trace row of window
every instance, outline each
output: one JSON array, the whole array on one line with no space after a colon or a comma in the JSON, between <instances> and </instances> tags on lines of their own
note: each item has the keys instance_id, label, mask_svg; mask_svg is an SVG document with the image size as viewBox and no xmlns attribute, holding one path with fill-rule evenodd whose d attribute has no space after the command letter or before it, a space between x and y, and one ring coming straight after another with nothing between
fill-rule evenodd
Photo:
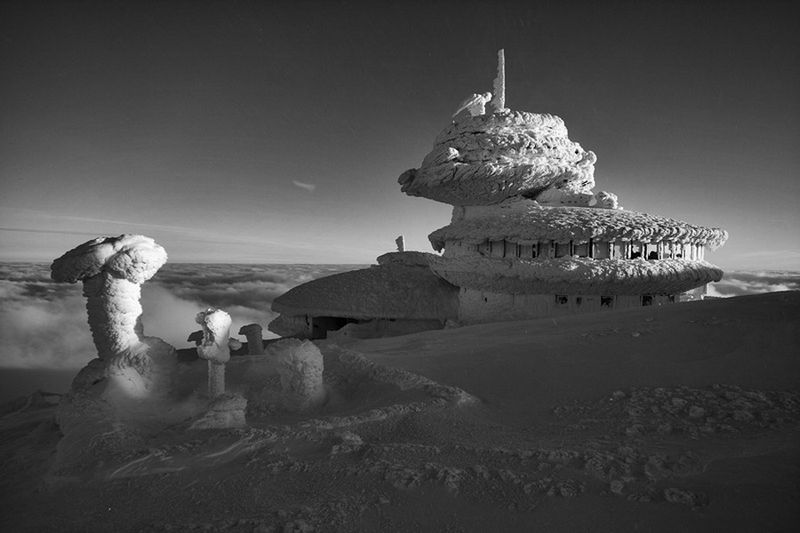
<instances>
[{"instance_id":1,"label":"row of window","mask_svg":"<svg viewBox=\"0 0 800 533\"><path fill-rule=\"evenodd\" d=\"M644 258L650 260L684 258L694 260L702 260L704 256L704 246L694 244L667 242L649 243L617 241L613 242L601 241L578 242L572 241L561 243L553 241L541 241L529 244L522 244L501 240L499 241L486 241L476 246L478 253L493 257L514 257L526 259L541 257L555 258L576 256L600 259L613 258L631 259ZM446 248L459 244L453 242L448 242Z\"/></svg>"},{"instance_id":2,"label":"row of window","mask_svg":"<svg viewBox=\"0 0 800 533\"><path fill-rule=\"evenodd\" d=\"M614 306L616 300L616 296L600 296L600 307L612 309ZM564 307L569 305L569 296L565 295L554 295L556 307ZM644 294L639 297L642 306L652 306L654 303L654 295ZM584 296L575 296L574 298L575 306L578 307L582 306L584 302ZM669 295L666 300L670 303L675 303L675 295Z\"/></svg>"}]
</instances>

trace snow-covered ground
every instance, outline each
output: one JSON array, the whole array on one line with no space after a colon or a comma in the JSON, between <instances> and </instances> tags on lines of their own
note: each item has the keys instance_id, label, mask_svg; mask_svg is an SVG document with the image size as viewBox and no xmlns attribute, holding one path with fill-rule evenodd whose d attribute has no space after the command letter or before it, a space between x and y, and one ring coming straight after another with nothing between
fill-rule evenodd
<instances>
[{"instance_id":1,"label":"snow-covered ground","mask_svg":"<svg viewBox=\"0 0 800 533\"><path fill-rule=\"evenodd\" d=\"M7 531L620 531L774 531L797 529L800 467L800 333L800 291L775 293L590 315L482 325L338 345L322 342L330 400L316 412L286 415L253 405L246 429L188 432L181 424L153 433L119 431L93 439L86 468L59 468L54 451L59 437L50 396L8 406L0 421L0 530Z\"/></svg>"}]
</instances>

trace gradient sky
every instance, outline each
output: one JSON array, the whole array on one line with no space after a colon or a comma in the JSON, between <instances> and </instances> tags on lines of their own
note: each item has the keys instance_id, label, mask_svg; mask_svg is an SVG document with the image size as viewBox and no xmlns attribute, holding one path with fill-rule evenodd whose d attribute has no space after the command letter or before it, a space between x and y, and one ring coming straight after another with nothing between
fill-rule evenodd
<instances>
[{"instance_id":1,"label":"gradient sky","mask_svg":"<svg viewBox=\"0 0 800 533\"><path fill-rule=\"evenodd\" d=\"M427 234L449 222L450 206L401 194L396 179L405 170L418 165L464 96L491 89L498 48L506 49L507 105L513 109L557 114L565 120L571 138L597 153L596 190L615 191L626 208L729 229L729 244L706 258L725 268L800 269L800 162L797 145L800 138L800 19L792 3L759 2L507 2L196 2L25 2L4 2L0 10L2 73L0 107L0 260L50 260L93 236L140 233L153 237L169 251L171 261L367 263L394 247L395 236L404 233L408 249L430 250Z\"/></svg>"}]
</instances>

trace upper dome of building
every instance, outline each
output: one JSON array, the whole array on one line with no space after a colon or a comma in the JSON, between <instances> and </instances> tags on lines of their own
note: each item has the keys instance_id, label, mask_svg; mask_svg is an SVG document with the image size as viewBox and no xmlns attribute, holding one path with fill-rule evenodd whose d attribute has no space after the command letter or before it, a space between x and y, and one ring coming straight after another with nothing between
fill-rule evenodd
<instances>
[{"instance_id":1,"label":"upper dome of building","mask_svg":"<svg viewBox=\"0 0 800 533\"><path fill-rule=\"evenodd\" d=\"M420 196L457 206L494 204L515 196L531 198L547 204L592 206L597 202L593 194L595 153L585 150L576 142L570 140L563 120L555 115L503 110L474 116L462 114L436 138L433 149L424 159L420 168L407 170L399 178L402 191L412 196ZM613 205L600 205L604 207L617 207Z\"/></svg>"}]
</instances>

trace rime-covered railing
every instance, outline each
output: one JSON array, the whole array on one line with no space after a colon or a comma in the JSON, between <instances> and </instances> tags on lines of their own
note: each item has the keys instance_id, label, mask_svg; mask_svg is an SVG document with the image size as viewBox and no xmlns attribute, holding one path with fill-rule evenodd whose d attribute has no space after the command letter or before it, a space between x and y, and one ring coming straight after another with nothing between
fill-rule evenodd
<instances>
[{"instance_id":1,"label":"rime-covered railing","mask_svg":"<svg viewBox=\"0 0 800 533\"><path fill-rule=\"evenodd\" d=\"M704 260L704 246L696 244L665 241L650 243L631 241L575 241L559 242L552 240L543 241L515 242L504 240L487 240L479 244L468 244L457 241L447 241L444 250L444 257L453 257L466 254L477 254L490 257L510 257L528 260L540 258L583 257L598 259L635 259L640 258L649 260L670 259Z\"/></svg>"}]
</instances>

